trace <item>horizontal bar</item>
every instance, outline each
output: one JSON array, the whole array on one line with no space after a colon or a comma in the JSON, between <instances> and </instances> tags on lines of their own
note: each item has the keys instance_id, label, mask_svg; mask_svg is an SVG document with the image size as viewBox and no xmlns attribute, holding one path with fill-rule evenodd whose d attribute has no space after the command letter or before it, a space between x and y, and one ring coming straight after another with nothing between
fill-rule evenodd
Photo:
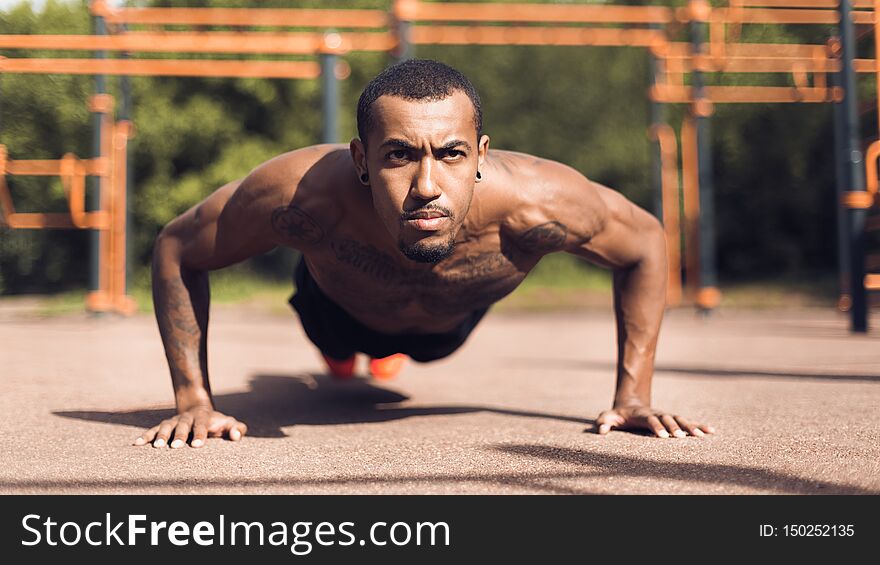
<instances>
[{"instance_id":1,"label":"horizontal bar","mask_svg":"<svg viewBox=\"0 0 880 565\"><path fill-rule=\"evenodd\" d=\"M742 7L790 8L819 8L834 9L838 7L838 0L742 0ZM857 0L854 4L861 4L865 5L874 0Z\"/></svg>"},{"instance_id":2,"label":"horizontal bar","mask_svg":"<svg viewBox=\"0 0 880 565\"><path fill-rule=\"evenodd\" d=\"M699 71L711 73L717 72L724 73L789 73L797 71L804 72L835 72L840 70L840 62L835 59L753 57L725 57L713 58L709 56L703 56L698 59L697 64L691 59L668 59L666 71L676 73L690 72L696 67Z\"/></svg>"},{"instance_id":3,"label":"horizontal bar","mask_svg":"<svg viewBox=\"0 0 880 565\"><path fill-rule=\"evenodd\" d=\"M15 213L7 215L5 219L8 223L8 226L13 229L80 229L74 224L70 215L66 213ZM109 216L106 212L100 211L96 212L86 213L87 225L85 229L97 229L101 230L108 229L110 225Z\"/></svg>"},{"instance_id":4,"label":"horizontal bar","mask_svg":"<svg viewBox=\"0 0 880 565\"><path fill-rule=\"evenodd\" d=\"M63 160L13 160L11 159L6 162L6 174L21 176L60 176L63 174L62 167ZM86 175L96 176L101 175L104 168L104 162L101 158L91 159L78 160L76 161L84 167Z\"/></svg>"},{"instance_id":5,"label":"horizontal bar","mask_svg":"<svg viewBox=\"0 0 880 565\"><path fill-rule=\"evenodd\" d=\"M742 5L746 7L788 8L816 8L837 9L839 5L839 0L743 0ZM874 5L874 0L851 0L852 8L873 9Z\"/></svg>"},{"instance_id":6,"label":"horizontal bar","mask_svg":"<svg viewBox=\"0 0 880 565\"><path fill-rule=\"evenodd\" d=\"M718 8L712 10L711 20L732 23L763 24L836 24L840 20L837 11L825 10L799 9L725 8ZM860 12L852 12L855 23ZM861 12L872 18L872 14L868 12Z\"/></svg>"},{"instance_id":7,"label":"horizontal bar","mask_svg":"<svg viewBox=\"0 0 880 565\"><path fill-rule=\"evenodd\" d=\"M811 87L805 88L757 86L707 86L705 90L705 96L714 103L823 103L831 101L834 93L832 89ZM664 85L657 85L652 88L651 95L655 101L667 103L688 103L692 101L692 92L690 87Z\"/></svg>"},{"instance_id":8,"label":"horizontal bar","mask_svg":"<svg viewBox=\"0 0 880 565\"><path fill-rule=\"evenodd\" d=\"M504 22L537 23L541 22L568 23L666 24L674 21L674 11L668 7L645 6L580 5L505 3L480 4L470 3L448 3L420 2L417 7L415 20L425 22L437 21L454 22Z\"/></svg>"},{"instance_id":9,"label":"horizontal bar","mask_svg":"<svg viewBox=\"0 0 880 565\"><path fill-rule=\"evenodd\" d=\"M166 76L215 77L284 78L310 79L320 77L320 67L318 63L310 61L240 61L206 60L108 59L51 59L25 58L17 59L4 58L0 60L0 73L47 74L58 74Z\"/></svg>"},{"instance_id":10,"label":"horizontal bar","mask_svg":"<svg viewBox=\"0 0 880 565\"><path fill-rule=\"evenodd\" d=\"M876 290L880 289L880 274L867 274L864 279L864 285L867 290Z\"/></svg>"},{"instance_id":11,"label":"horizontal bar","mask_svg":"<svg viewBox=\"0 0 880 565\"><path fill-rule=\"evenodd\" d=\"M232 8L120 8L100 12L95 15L103 15L108 23L123 24L224 26L308 27L329 28L382 28L388 25L387 12L380 10L352 9L302 9Z\"/></svg>"},{"instance_id":12,"label":"horizontal bar","mask_svg":"<svg viewBox=\"0 0 880 565\"><path fill-rule=\"evenodd\" d=\"M647 47L665 40L663 31L642 29L586 28L556 27L544 28L534 27L462 26L417 26L411 29L413 43L422 44L466 45L470 44L489 45L535 45L580 46L586 45L601 46L630 46Z\"/></svg>"},{"instance_id":13,"label":"horizontal bar","mask_svg":"<svg viewBox=\"0 0 880 565\"><path fill-rule=\"evenodd\" d=\"M740 57L813 58L819 55L826 56L826 46L822 44L786 44L764 43L724 43L723 47L725 56ZM690 43L684 42L670 42L655 49L655 54L667 58L692 58L692 47Z\"/></svg>"},{"instance_id":14,"label":"horizontal bar","mask_svg":"<svg viewBox=\"0 0 880 565\"><path fill-rule=\"evenodd\" d=\"M186 32L148 33L133 32L119 35L0 35L0 49L44 49L98 51L157 52L284 54L314 54L323 47L324 38L322 33L306 32L275 33L261 32ZM339 33L339 51L384 51L393 47L395 40L384 32L367 33Z\"/></svg>"}]
</instances>

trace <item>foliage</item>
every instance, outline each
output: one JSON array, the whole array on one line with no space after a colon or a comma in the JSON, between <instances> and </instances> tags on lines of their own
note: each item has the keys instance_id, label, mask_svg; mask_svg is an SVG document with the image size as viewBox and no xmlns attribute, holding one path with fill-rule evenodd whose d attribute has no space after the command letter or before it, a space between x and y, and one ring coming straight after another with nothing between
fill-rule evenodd
<instances>
[{"instance_id":1,"label":"foliage","mask_svg":"<svg viewBox=\"0 0 880 565\"><path fill-rule=\"evenodd\" d=\"M614 187L645 208L651 208L651 148L645 132L648 124L648 55L639 49L522 47L419 47L416 56L440 59L460 69L474 81L483 96L486 128L494 147L529 152L568 163L596 181ZM131 146L135 193L133 204L133 246L137 284L143 285L154 237L162 225L221 185L240 177L272 155L317 142L321 134L319 81L135 77L131 82L137 135ZM720 107L712 121L719 259L722 280L750 275L832 271L835 261L833 160L830 154L830 107L818 105L746 105ZM84 105L94 86L91 77L7 75L2 76L2 126L0 140L9 146L11 158L57 158L69 151L89 157L91 149L91 118ZM14 293L83 287L87 280L88 234L83 232L0 230L0 293ZM36 13L26 2L0 15L0 33L89 33L90 23L86 2L68 3L50 0ZM355 136L354 105L363 86L389 62L382 54L353 54L347 58L353 73L341 86L340 141ZM17 206L22 211L62 210L64 205L60 184L38 178L17 178L11 183ZM150 2L156 6L364 7L388 9L389 0L333 1L175 0ZM830 29L784 31L766 26L752 26L743 31L750 40L821 42ZM281 279L289 277L292 255L277 251L250 264L253 270ZM670 124L680 123L682 106L667 109ZM734 85L746 80L740 76L721 76L716 80ZM110 92L119 96L119 82L108 80ZM555 268L565 269L566 260L553 259ZM27 53L7 51L2 55L19 56Z\"/></svg>"}]
</instances>

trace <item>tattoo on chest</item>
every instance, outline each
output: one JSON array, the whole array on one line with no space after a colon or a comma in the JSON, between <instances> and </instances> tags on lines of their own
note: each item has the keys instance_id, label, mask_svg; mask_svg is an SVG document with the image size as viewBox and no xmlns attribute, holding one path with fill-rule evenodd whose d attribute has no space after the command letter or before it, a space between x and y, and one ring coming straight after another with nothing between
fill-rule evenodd
<instances>
[{"instance_id":1,"label":"tattoo on chest","mask_svg":"<svg viewBox=\"0 0 880 565\"><path fill-rule=\"evenodd\" d=\"M565 225L557 221L551 221L531 228L521 236L519 243L523 250L533 253L546 253L561 250L564 246L568 230Z\"/></svg>"},{"instance_id":2,"label":"tattoo on chest","mask_svg":"<svg viewBox=\"0 0 880 565\"><path fill-rule=\"evenodd\" d=\"M462 256L446 262L440 272L412 271L402 268L389 256L371 245L361 243L351 239L331 240L330 245L337 260L353 267L362 273L381 281L398 285L417 284L432 286L447 286L511 274L517 269L506 256L499 252L484 252Z\"/></svg>"},{"instance_id":3,"label":"tattoo on chest","mask_svg":"<svg viewBox=\"0 0 880 565\"><path fill-rule=\"evenodd\" d=\"M334 294L353 303L362 303L366 293L371 294L369 302L373 307L383 303L383 311L390 312L404 309L412 301L418 301L428 312L439 314L451 311L468 311L487 306L499 300L515 289L525 276L525 270L517 266L520 262L516 257L522 254L513 247L496 251L486 251L456 255L441 264L442 268L434 271L410 270L400 265L390 256L374 246L349 238L329 239L329 247L338 262L381 284L370 291L360 287L356 288L342 275ZM543 254L562 249L568 232L566 225L554 220L534 227L525 232L518 241L519 250L532 254ZM316 244L324 238L324 232L310 217L296 207L279 208L273 216L273 226L280 233Z\"/></svg>"},{"instance_id":4,"label":"tattoo on chest","mask_svg":"<svg viewBox=\"0 0 880 565\"><path fill-rule=\"evenodd\" d=\"M275 232L289 239L293 242L301 242L309 244L317 244L324 238L324 231L312 217L295 205L291 205L286 207L279 207L274 210L271 217L272 226Z\"/></svg>"},{"instance_id":5,"label":"tattoo on chest","mask_svg":"<svg viewBox=\"0 0 880 565\"><path fill-rule=\"evenodd\" d=\"M330 246L339 261L346 264L367 275L384 282L391 283L400 281L404 278L405 272L397 267L391 257L383 253L371 245L364 245L354 240L348 239L330 241Z\"/></svg>"}]
</instances>

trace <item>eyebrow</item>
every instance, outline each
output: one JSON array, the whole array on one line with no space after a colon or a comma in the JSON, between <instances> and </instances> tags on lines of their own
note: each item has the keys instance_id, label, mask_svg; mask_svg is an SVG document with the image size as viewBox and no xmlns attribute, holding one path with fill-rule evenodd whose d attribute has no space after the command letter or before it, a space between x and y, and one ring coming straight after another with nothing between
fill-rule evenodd
<instances>
[{"instance_id":1,"label":"eyebrow","mask_svg":"<svg viewBox=\"0 0 880 565\"><path fill-rule=\"evenodd\" d=\"M394 138L383 141L380 147L391 146L409 150L417 149L417 147L402 139ZM467 141L454 139L437 148L440 150L448 150L460 146L464 146L469 151L471 150L471 146Z\"/></svg>"}]
</instances>

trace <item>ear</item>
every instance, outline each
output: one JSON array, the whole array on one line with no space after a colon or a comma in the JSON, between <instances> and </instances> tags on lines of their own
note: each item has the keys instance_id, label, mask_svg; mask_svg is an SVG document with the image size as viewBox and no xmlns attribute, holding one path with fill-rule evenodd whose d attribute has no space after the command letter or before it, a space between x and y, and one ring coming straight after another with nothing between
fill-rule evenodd
<instances>
[{"instance_id":1,"label":"ear","mask_svg":"<svg viewBox=\"0 0 880 565\"><path fill-rule=\"evenodd\" d=\"M369 185L369 179L365 183L362 176L366 175L369 176L366 159L366 150L361 140L357 138L353 138L350 143L350 153L358 175L360 182L365 185Z\"/></svg>"},{"instance_id":2,"label":"ear","mask_svg":"<svg viewBox=\"0 0 880 565\"><path fill-rule=\"evenodd\" d=\"M482 135L479 140L478 145L478 171L481 171L487 157L490 139L488 135Z\"/></svg>"}]
</instances>

